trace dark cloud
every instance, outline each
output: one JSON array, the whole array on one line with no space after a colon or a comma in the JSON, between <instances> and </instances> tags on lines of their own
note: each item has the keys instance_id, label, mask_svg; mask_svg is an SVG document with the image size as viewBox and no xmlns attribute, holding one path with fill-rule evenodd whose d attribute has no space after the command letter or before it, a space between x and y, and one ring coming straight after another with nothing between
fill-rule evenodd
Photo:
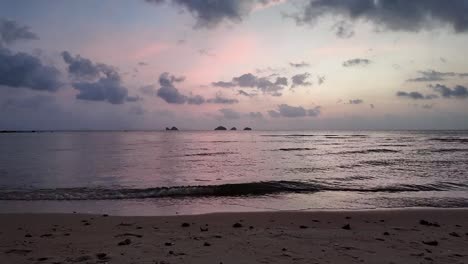
<instances>
[{"instance_id":1,"label":"dark cloud","mask_svg":"<svg viewBox=\"0 0 468 264\"><path fill-rule=\"evenodd\" d=\"M351 21L360 21L369 22L375 25L379 29L398 31L406 31L415 32L425 29L430 29L436 26L445 25L450 25L457 33L468 32L468 20L466 16L468 12L468 0L453 0L449 1L431 0L345 0L309 0L306 5L297 13L289 16L296 20L297 24L313 24L319 18L325 16L329 16L341 18Z\"/></svg>"},{"instance_id":2,"label":"dark cloud","mask_svg":"<svg viewBox=\"0 0 468 264\"><path fill-rule=\"evenodd\" d=\"M180 93L176 87L175 89L174 83L179 82L181 82L185 79L182 77L176 77L166 72L165 72L160 75L159 79L159 83L161 87L157 90L157 96L161 98L165 101L170 104L183 104L187 102L188 97Z\"/></svg>"},{"instance_id":3,"label":"dark cloud","mask_svg":"<svg viewBox=\"0 0 468 264\"><path fill-rule=\"evenodd\" d=\"M305 86L312 85L312 83L306 80L311 76L309 73L303 73L301 74L297 74L291 77L292 85L292 87L301 86Z\"/></svg>"},{"instance_id":4,"label":"dark cloud","mask_svg":"<svg viewBox=\"0 0 468 264\"><path fill-rule=\"evenodd\" d=\"M218 111L222 113L224 118L227 119L239 119L241 116L242 115L238 112L234 110L230 109L223 108Z\"/></svg>"},{"instance_id":5,"label":"dark cloud","mask_svg":"<svg viewBox=\"0 0 468 264\"><path fill-rule=\"evenodd\" d=\"M464 73L446 72L441 72L433 70L429 70L425 71L421 71L417 72L422 76L419 77L408 79L407 82L426 82L443 81L447 80L449 78L457 77L461 78L466 77L468 76L468 73Z\"/></svg>"},{"instance_id":6,"label":"dark cloud","mask_svg":"<svg viewBox=\"0 0 468 264\"><path fill-rule=\"evenodd\" d=\"M252 97L256 95L256 94L253 93L249 93L243 90L238 90L238 94L241 95L249 97Z\"/></svg>"},{"instance_id":7,"label":"dark cloud","mask_svg":"<svg viewBox=\"0 0 468 264\"><path fill-rule=\"evenodd\" d=\"M320 112L321 108L320 106L310 109L306 109L300 106L290 106L286 104L280 104L282 105L278 105L278 109L276 110L272 110L268 111L268 113L271 117L276 118L280 117L293 118L304 117L308 116L315 117L320 115L321 111Z\"/></svg>"},{"instance_id":8,"label":"dark cloud","mask_svg":"<svg viewBox=\"0 0 468 264\"><path fill-rule=\"evenodd\" d=\"M257 86L258 78L254 75L250 73L246 73L248 74L244 74L238 77L234 77L232 80L232 82L237 84L238 86L243 87L248 87L252 88L256 86Z\"/></svg>"},{"instance_id":9,"label":"dark cloud","mask_svg":"<svg viewBox=\"0 0 468 264\"><path fill-rule=\"evenodd\" d=\"M120 74L114 67L100 63L95 63L90 60L79 55L73 56L67 51L62 52L62 57L68 65L68 73L74 80L72 87L80 92L75 97L80 100L95 101L107 102L113 104L122 104L126 102L132 102L139 101L140 97L130 96L128 94L128 89L123 86Z\"/></svg>"},{"instance_id":10,"label":"dark cloud","mask_svg":"<svg viewBox=\"0 0 468 264\"><path fill-rule=\"evenodd\" d=\"M258 5L266 5L274 2L278 2L278 0L212 0L208 1L196 0L145 0L149 3L158 4L169 2L186 10L196 18L196 28L211 28L219 24L224 21L239 22L245 17Z\"/></svg>"},{"instance_id":11,"label":"dark cloud","mask_svg":"<svg viewBox=\"0 0 468 264\"><path fill-rule=\"evenodd\" d=\"M25 53L14 53L9 50L4 48L0 48L0 85L18 88L26 88L34 90L53 92L57 91L62 85L60 78L60 73L58 69L52 66L44 65L39 58Z\"/></svg>"},{"instance_id":12,"label":"dark cloud","mask_svg":"<svg viewBox=\"0 0 468 264\"><path fill-rule=\"evenodd\" d=\"M355 33L353 29L353 25L343 20L334 24L332 28L335 32L335 34L337 37L345 39L353 37Z\"/></svg>"},{"instance_id":13,"label":"dark cloud","mask_svg":"<svg viewBox=\"0 0 468 264\"><path fill-rule=\"evenodd\" d=\"M75 97L80 100L97 101L104 101L108 102L112 104L121 104L127 101L128 97L128 90L121 85L121 80L119 75L110 74L105 77L103 77L98 80L94 82L77 82L73 83L73 87L79 91L79 94Z\"/></svg>"},{"instance_id":14,"label":"dark cloud","mask_svg":"<svg viewBox=\"0 0 468 264\"><path fill-rule=\"evenodd\" d=\"M61 55L65 62L68 66L68 72L70 76L76 79L87 79L91 80L99 78L104 76L108 74L115 74L116 71L110 66L103 64L94 64L90 59L82 58L79 54L74 57L67 51L63 51Z\"/></svg>"},{"instance_id":15,"label":"dark cloud","mask_svg":"<svg viewBox=\"0 0 468 264\"><path fill-rule=\"evenodd\" d=\"M16 22L11 20L3 19L0 18L0 46L13 44L15 42L23 40L33 40L38 39L38 36L34 33L30 31L29 27L20 25Z\"/></svg>"},{"instance_id":16,"label":"dark cloud","mask_svg":"<svg viewBox=\"0 0 468 264\"><path fill-rule=\"evenodd\" d=\"M288 81L286 77L276 77L273 82L269 77L258 77L252 73L248 73L237 77L232 78L232 81L228 82L222 82L224 81L217 82L213 82L212 85L215 86L225 88L239 87L246 88L254 88L264 93L265 94L269 94L273 96L279 96L281 95L280 91L284 89L288 85ZM242 95L245 95L249 93L243 91Z\"/></svg>"},{"instance_id":17,"label":"dark cloud","mask_svg":"<svg viewBox=\"0 0 468 264\"><path fill-rule=\"evenodd\" d=\"M237 85L236 83L230 82L218 81L220 82L213 82L212 85L218 87L225 88L229 88L236 87Z\"/></svg>"},{"instance_id":18,"label":"dark cloud","mask_svg":"<svg viewBox=\"0 0 468 264\"><path fill-rule=\"evenodd\" d=\"M343 63L342 65L345 67L360 66L366 66L370 64L371 62L371 61L367 59L357 58L355 59L351 59L344 62Z\"/></svg>"},{"instance_id":19,"label":"dark cloud","mask_svg":"<svg viewBox=\"0 0 468 264\"><path fill-rule=\"evenodd\" d=\"M302 61L304 62L294 63L291 62L289 63L291 67L298 68L309 67L310 65L309 63Z\"/></svg>"},{"instance_id":20,"label":"dark cloud","mask_svg":"<svg viewBox=\"0 0 468 264\"><path fill-rule=\"evenodd\" d=\"M239 102L237 99L226 98L221 95L222 94L217 94L215 97L207 100L208 103L217 104L235 104Z\"/></svg>"},{"instance_id":21,"label":"dark cloud","mask_svg":"<svg viewBox=\"0 0 468 264\"><path fill-rule=\"evenodd\" d=\"M349 104L358 105L358 104L362 104L364 101L361 99L351 99L350 101L349 99Z\"/></svg>"},{"instance_id":22,"label":"dark cloud","mask_svg":"<svg viewBox=\"0 0 468 264\"><path fill-rule=\"evenodd\" d=\"M429 87L430 87L440 94L442 97L447 98L457 98L461 99L468 98L468 90L466 87L459 85L455 86L454 88L450 88L444 85L438 84L434 85L430 85Z\"/></svg>"},{"instance_id":23,"label":"dark cloud","mask_svg":"<svg viewBox=\"0 0 468 264\"><path fill-rule=\"evenodd\" d=\"M205 98L199 95L193 95L195 96L191 96L187 98L187 102L188 104L199 105L204 104L206 102Z\"/></svg>"},{"instance_id":24,"label":"dark cloud","mask_svg":"<svg viewBox=\"0 0 468 264\"><path fill-rule=\"evenodd\" d=\"M429 100L437 98L437 95L423 95L422 93L418 92L412 92L398 91L395 96L407 98L415 100Z\"/></svg>"}]
</instances>

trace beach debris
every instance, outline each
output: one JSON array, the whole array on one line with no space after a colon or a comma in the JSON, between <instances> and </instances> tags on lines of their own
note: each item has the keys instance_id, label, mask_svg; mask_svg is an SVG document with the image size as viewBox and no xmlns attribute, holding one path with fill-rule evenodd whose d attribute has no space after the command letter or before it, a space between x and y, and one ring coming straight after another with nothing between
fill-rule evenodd
<instances>
[{"instance_id":1,"label":"beach debris","mask_svg":"<svg viewBox=\"0 0 468 264\"><path fill-rule=\"evenodd\" d=\"M24 235L26 236L25 237L29 238L33 236L32 235L28 233Z\"/></svg>"},{"instance_id":2,"label":"beach debris","mask_svg":"<svg viewBox=\"0 0 468 264\"><path fill-rule=\"evenodd\" d=\"M108 217L110 215L106 214L103 214L102 217Z\"/></svg>"},{"instance_id":3,"label":"beach debris","mask_svg":"<svg viewBox=\"0 0 468 264\"><path fill-rule=\"evenodd\" d=\"M97 253L96 256L99 260L108 260L111 258L105 253Z\"/></svg>"},{"instance_id":4,"label":"beach debris","mask_svg":"<svg viewBox=\"0 0 468 264\"><path fill-rule=\"evenodd\" d=\"M204 242L203 246L204 245L206 247L210 246L212 245L208 242Z\"/></svg>"},{"instance_id":5,"label":"beach debris","mask_svg":"<svg viewBox=\"0 0 468 264\"><path fill-rule=\"evenodd\" d=\"M448 234L451 236L456 237L460 237L460 235L459 234L455 232L452 232Z\"/></svg>"},{"instance_id":6,"label":"beach debris","mask_svg":"<svg viewBox=\"0 0 468 264\"><path fill-rule=\"evenodd\" d=\"M286 248L282 248L282 251L287 251L287 249Z\"/></svg>"},{"instance_id":7,"label":"beach debris","mask_svg":"<svg viewBox=\"0 0 468 264\"><path fill-rule=\"evenodd\" d=\"M309 226L301 225L300 224L300 229L307 229L308 227Z\"/></svg>"},{"instance_id":8,"label":"beach debris","mask_svg":"<svg viewBox=\"0 0 468 264\"><path fill-rule=\"evenodd\" d=\"M12 249L5 251L5 254L12 254L25 255L32 252L32 250L24 249Z\"/></svg>"},{"instance_id":9,"label":"beach debris","mask_svg":"<svg viewBox=\"0 0 468 264\"><path fill-rule=\"evenodd\" d=\"M165 244L163 245L168 246L172 246L175 244L171 242L165 242Z\"/></svg>"},{"instance_id":10,"label":"beach debris","mask_svg":"<svg viewBox=\"0 0 468 264\"><path fill-rule=\"evenodd\" d=\"M439 224L435 222L431 222L424 220L420 220L419 223L420 225L431 226L436 227L440 227L440 225Z\"/></svg>"},{"instance_id":11,"label":"beach debris","mask_svg":"<svg viewBox=\"0 0 468 264\"><path fill-rule=\"evenodd\" d=\"M422 243L427 245L434 246L438 246L438 241L434 240L435 241L422 241Z\"/></svg>"},{"instance_id":12,"label":"beach debris","mask_svg":"<svg viewBox=\"0 0 468 264\"><path fill-rule=\"evenodd\" d=\"M130 239L126 239L118 243L118 246L123 246L131 244L131 240Z\"/></svg>"},{"instance_id":13,"label":"beach debris","mask_svg":"<svg viewBox=\"0 0 468 264\"><path fill-rule=\"evenodd\" d=\"M123 222L117 225L118 226L122 226L126 227L134 225L133 223L123 223Z\"/></svg>"},{"instance_id":14,"label":"beach debris","mask_svg":"<svg viewBox=\"0 0 468 264\"><path fill-rule=\"evenodd\" d=\"M233 227L236 228L241 228L242 226L243 225L238 222L237 222L233 224Z\"/></svg>"},{"instance_id":15,"label":"beach debris","mask_svg":"<svg viewBox=\"0 0 468 264\"><path fill-rule=\"evenodd\" d=\"M180 225L183 227L190 227L190 224L186 222L185 222Z\"/></svg>"},{"instance_id":16,"label":"beach debris","mask_svg":"<svg viewBox=\"0 0 468 264\"><path fill-rule=\"evenodd\" d=\"M144 237L143 236L143 235L131 233L125 233L121 234L115 235L115 237L121 237L130 236L140 238Z\"/></svg>"},{"instance_id":17,"label":"beach debris","mask_svg":"<svg viewBox=\"0 0 468 264\"><path fill-rule=\"evenodd\" d=\"M200 231L203 232L207 232L208 231L208 227L205 228L201 227L200 226Z\"/></svg>"},{"instance_id":18,"label":"beach debris","mask_svg":"<svg viewBox=\"0 0 468 264\"><path fill-rule=\"evenodd\" d=\"M249 226L249 230L250 228L251 230L255 228L253 226Z\"/></svg>"},{"instance_id":19,"label":"beach debris","mask_svg":"<svg viewBox=\"0 0 468 264\"><path fill-rule=\"evenodd\" d=\"M384 232L383 235L385 236L389 236L390 235L389 232Z\"/></svg>"},{"instance_id":20,"label":"beach debris","mask_svg":"<svg viewBox=\"0 0 468 264\"><path fill-rule=\"evenodd\" d=\"M350 224L347 224L343 226L342 229L346 230L350 230L351 228Z\"/></svg>"},{"instance_id":21,"label":"beach debris","mask_svg":"<svg viewBox=\"0 0 468 264\"><path fill-rule=\"evenodd\" d=\"M44 234L40 236L41 238L48 237L52 237L52 234L46 233L48 234Z\"/></svg>"},{"instance_id":22,"label":"beach debris","mask_svg":"<svg viewBox=\"0 0 468 264\"><path fill-rule=\"evenodd\" d=\"M36 260L38 261L45 261L49 259L46 257L41 257Z\"/></svg>"}]
</instances>

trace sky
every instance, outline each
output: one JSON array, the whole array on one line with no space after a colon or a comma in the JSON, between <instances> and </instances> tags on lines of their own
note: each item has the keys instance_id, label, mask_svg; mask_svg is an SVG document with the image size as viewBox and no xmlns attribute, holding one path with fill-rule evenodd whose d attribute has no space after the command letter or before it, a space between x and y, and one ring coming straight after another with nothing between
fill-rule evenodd
<instances>
[{"instance_id":1,"label":"sky","mask_svg":"<svg viewBox=\"0 0 468 264\"><path fill-rule=\"evenodd\" d=\"M468 129L468 61L466 55L468 44L468 0L207 0L82 0L78 1L40 0L0 0L0 130L157 130L173 126L188 130L210 130L219 125L271 130L338 129Z\"/></svg>"}]
</instances>

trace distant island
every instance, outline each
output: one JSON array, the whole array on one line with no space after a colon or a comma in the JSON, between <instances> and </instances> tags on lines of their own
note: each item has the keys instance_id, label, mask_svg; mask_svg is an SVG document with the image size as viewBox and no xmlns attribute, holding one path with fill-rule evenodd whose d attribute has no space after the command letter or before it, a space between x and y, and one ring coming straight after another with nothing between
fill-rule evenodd
<instances>
[{"instance_id":1,"label":"distant island","mask_svg":"<svg viewBox=\"0 0 468 264\"><path fill-rule=\"evenodd\" d=\"M180 130L176 127L174 126L171 128L166 127L166 131L176 131Z\"/></svg>"},{"instance_id":2,"label":"distant island","mask_svg":"<svg viewBox=\"0 0 468 264\"><path fill-rule=\"evenodd\" d=\"M219 126L214 129L215 130L228 130L226 127L222 126ZM246 127L242 130L246 131L250 131L253 129L249 127ZM237 129L236 127L232 127L230 130L232 131L236 131Z\"/></svg>"}]
</instances>

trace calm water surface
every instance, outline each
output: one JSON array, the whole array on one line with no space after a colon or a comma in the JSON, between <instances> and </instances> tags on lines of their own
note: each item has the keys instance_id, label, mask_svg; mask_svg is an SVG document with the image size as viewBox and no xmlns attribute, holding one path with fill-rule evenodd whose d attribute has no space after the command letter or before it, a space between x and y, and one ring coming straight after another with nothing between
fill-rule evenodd
<instances>
[{"instance_id":1,"label":"calm water surface","mask_svg":"<svg viewBox=\"0 0 468 264\"><path fill-rule=\"evenodd\" d=\"M468 207L468 131L394 131L390 132L356 131L294 131L282 132L260 131L206 131L202 132L68 132L0 134L0 212L80 212L148 215L155 214L200 213L221 211L396 208L407 207Z\"/></svg>"}]
</instances>

